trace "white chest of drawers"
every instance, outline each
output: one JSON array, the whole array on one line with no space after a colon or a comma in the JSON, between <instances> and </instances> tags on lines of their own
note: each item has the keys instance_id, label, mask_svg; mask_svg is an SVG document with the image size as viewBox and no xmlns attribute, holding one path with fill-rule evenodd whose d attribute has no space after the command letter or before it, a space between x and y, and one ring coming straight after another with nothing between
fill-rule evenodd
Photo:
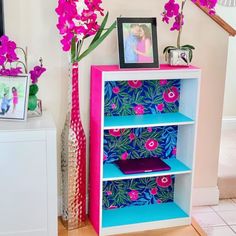
<instances>
[{"instance_id":1,"label":"white chest of drawers","mask_svg":"<svg viewBox=\"0 0 236 236\"><path fill-rule=\"evenodd\" d=\"M0 122L0 236L57 236L57 166L56 143L56 128L49 114L45 113L41 118L32 118L25 122Z\"/></svg>"}]
</instances>

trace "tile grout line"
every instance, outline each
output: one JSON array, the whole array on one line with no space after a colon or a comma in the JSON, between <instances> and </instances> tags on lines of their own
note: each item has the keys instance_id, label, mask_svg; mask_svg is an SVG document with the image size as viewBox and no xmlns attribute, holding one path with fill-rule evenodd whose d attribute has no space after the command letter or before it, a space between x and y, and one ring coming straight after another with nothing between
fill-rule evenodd
<instances>
[{"instance_id":1,"label":"tile grout line","mask_svg":"<svg viewBox=\"0 0 236 236\"><path fill-rule=\"evenodd\" d=\"M233 229L231 224L230 226L229 224L229 226L233 231L236 235L236 230ZM235 205L236 205L236 199L231 199ZM234 226L235 226L235 225L234 224Z\"/></svg>"},{"instance_id":2,"label":"tile grout line","mask_svg":"<svg viewBox=\"0 0 236 236\"><path fill-rule=\"evenodd\" d=\"M236 233L236 232L229 224L229 228L234 232L235 235Z\"/></svg>"},{"instance_id":3,"label":"tile grout line","mask_svg":"<svg viewBox=\"0 0 236 236\"><path fill-rule=\"evenodd\" d=\"M223 217L221 217L215 209L211 206L210 207L217 215L218 216L219 216L226 225L226 226L230 228L233 233L236 234L235 230L225 221ZM235 203L233 199L229 199L232 200L236 205L236 201Z\"/></svg>"}]
</instances>

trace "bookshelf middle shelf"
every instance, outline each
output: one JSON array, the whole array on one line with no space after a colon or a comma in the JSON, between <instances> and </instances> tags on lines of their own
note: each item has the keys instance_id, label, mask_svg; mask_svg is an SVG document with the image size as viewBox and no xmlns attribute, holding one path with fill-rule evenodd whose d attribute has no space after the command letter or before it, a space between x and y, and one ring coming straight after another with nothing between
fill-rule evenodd
<instances>
[{"instance_id":1,"label":"bookshelf middle shelf","mask_svg":"<svg viewBox=\"0 0 236 236\"><path fill-rule=\"evenodd\" d=\"M190 173L193 171L179 160L175 158L171 158L169 159L164 159L163 161L168 165L172 168L171 169L167 171L150 172L146 173L129 174L125 174L114 164L104 164L103 167L103 181L110 181L126 179L130 179L141 178L158 176L169 175L185 174Z\"/></svg>"}]
</instances>

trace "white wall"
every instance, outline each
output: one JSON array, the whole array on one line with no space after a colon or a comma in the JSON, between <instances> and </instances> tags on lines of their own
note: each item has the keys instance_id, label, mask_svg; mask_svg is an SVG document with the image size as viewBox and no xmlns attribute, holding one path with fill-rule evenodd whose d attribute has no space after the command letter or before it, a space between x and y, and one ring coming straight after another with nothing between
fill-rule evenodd
<instances>
[{"instance_id":1,"label":"white wall","mask_svg":"<svg viewBox=\"0 0 236 236\"><path fill-rule=\"evenodd\" d=\"M235 97L236 91L236 68L235 64L236 58L236 37L230 37L229 39L228 58L227 67L226 84L225 88L224 105L224 109L223 113L224 117L232 117L230 116L236 117L236 101ZM218 5L217 8L217 14L220 16L235 29L236 29L236 7L225 7Z\"/></svg>"},{"instance_id":2,"label":"white wall","mask_svg":"<svg viewBox=\"0 0 236 236\"><path fill-rule=\"evenodd\" d=\"M203 71L203 77L202 81L197 150L197 160L196 167L195 186L198 188L216 187L220 132L226 64L226 60L228 43L228 36L224 31L189 1L186 6L185 27L183 31L183 38L182 43L193 44L196 48L193 63L201 67ZM43 106L52 112L58 128L58 142L60 139L60 135L65 117L67 100L67 76L68 62L66 54L62 52L57 31L55 26L57 19L54 10L57 4L57 0L5 0L6 33L20 45L29 47L30 55L30 64L35 63L37 58L41 56L44 58L44 63L47 68L47 72L40 81L40 96L43 100ZM175 44L177 34L169 32L169 28L161 22L161 14L164 1L151 0L147 1L139 0L104 0L104 8L110 10L110 22L120 15L127 16L154 16L158 18L158 35L161 61L163 62L162 49L168 45ZM118 64L116 32L114 31L106 41L100 47L81 62L80 67L81 114L87 137L89 137L89 100L90 64Z\"/></svg>"}]
</instances>

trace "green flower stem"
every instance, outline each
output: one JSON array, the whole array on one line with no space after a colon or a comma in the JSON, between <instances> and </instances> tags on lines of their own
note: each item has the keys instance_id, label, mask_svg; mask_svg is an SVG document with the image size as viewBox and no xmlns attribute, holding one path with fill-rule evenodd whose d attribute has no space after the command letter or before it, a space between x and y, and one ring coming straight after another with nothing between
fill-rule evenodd
<instances>
[{"instance_id":1,"label":"green flower stem","mask_svg":"<svg viewBox=\"0 0 236 236\"><path fill-rule=\"evenodd\" d=\"M177 48L180 49L181 45L180 47L180 42L182 30L183 15L183 11L186 1L187 0L183 0L185 1L182 1L181 7L180 18L180 29L178 33L177 42Z\"/></svg>"},{"instance_id":2,"label":"green flower stem","mask_svg":"<svg viewBox=\"0 0 236 236\"><path fill-rule=\"evenodd\" d=\"M16 68L18 64L21 64L24 68L26 75L27 73L27 69L26 64L21 61L17 61L16 66Z\"/></svg>"},{"instance_id":3,"label":"green flower stem","mask_svg":"<svg viewBox=\"0 0 236 236\"><path fill-rule=\"evenodd\" d=\"M75 62L76 56L76 40L75 36L72 40L71 45L71 61L72 63Z\"/></svg>"},{"instance_id":4,"label":"green flower stem","mask_svg":"<svg viewBox=\"0 0 236 236\"><path fill-rule=\"evenodd\" d=\"M105 29L109 15L109 13L108 11L104 18L99 29L95 35L90 45L88 46L90 46L98 40L102 34ZM107 30L110 28L106 29Z\"/></svg>"},{"instance_id":5,"label":"green flower stem","mask_svg":"<svg viewBox=\"0 0 236 236\"><path fill-rule=\"evenodd\" d=\"M78 52L76 56L79 57L81 52L84 41L84 39L82 39L82 40L78 42L77 47L78 47L77 52Z\"/></svg>"},{"instance_id":6,"label":"green flower stem","mask_svg":"<svg viewBox=\"0 0 236 236\"><path fill-rule=\"evenodd\" d=\"M27 57L28 51L27 46L25 50L23 48L19 47L15 48L18 49L22 51L24 56L24 59L25 63L24 63L21 61L19 61L21 65L22 64L24 67L26 75L28 72L28 62Z\"/></svg>"}]
</instances>

